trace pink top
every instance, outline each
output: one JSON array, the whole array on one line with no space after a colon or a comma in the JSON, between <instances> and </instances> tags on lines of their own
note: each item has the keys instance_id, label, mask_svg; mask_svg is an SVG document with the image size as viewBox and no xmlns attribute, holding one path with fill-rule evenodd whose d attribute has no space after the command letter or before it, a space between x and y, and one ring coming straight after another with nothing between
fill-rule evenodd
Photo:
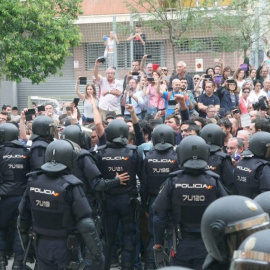
<instances>
[{"instance_id":1,"label":"pink top","mask_svg":"<svg viewBox=\"0 0 270 270\"><path fill-rule=\"evenodd\" d=\"M149 107L157 107L159 109L164 109L165 107L165 103L163 97L157 93L157 89L156 85L149 84L148 86L149 96L150 97L149 102Z\"/></svg>"}]
</instances>

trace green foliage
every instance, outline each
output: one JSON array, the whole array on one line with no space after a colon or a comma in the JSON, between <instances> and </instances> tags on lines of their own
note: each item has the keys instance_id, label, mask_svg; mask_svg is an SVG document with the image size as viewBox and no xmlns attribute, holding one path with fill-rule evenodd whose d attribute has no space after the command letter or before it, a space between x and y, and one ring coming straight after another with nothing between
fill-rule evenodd
<instances>
[{"instance_id":1,"label":"green foliage","mask_svg":"<svg viewBox=\"0 0 270 270\"><path fill-rule=\"evenodd\" d=\"M80 34L77 26L73 24L79 13L81 0L28 0L21 2L18 0L0 1L0 20L3 22L0 27L0 61L1 73L6 74L9 79L19 82L23 78L28 78L34 83L39 83L45 80L50 74L57 74L65 62L65 58L70 54L70 49L75 46L79 45L80 39Z\"/></svg>"}]
</instances>

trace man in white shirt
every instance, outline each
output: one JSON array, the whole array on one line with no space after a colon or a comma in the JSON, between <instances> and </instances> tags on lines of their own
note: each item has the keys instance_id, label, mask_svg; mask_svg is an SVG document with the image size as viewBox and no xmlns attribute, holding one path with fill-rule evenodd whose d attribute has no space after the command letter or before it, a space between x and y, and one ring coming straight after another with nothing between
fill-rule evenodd
<instances>
[{"instance_id":1,"label":"man in white shirt","mask_svg":"<svg viewBox=\"0 0 270 270\"><path fill-rule=\"evenodd\" d=\"M98 72L98 67L99 67L101 63L97 60L96 60L94 68L95 83L99 86L100 95L99 100L99 107L100 111L102 114L103 118L105 118L107 113L113 111L117 114L121 113L120 106L120 97L123 90L123 86L119 80L115 79L115 71L113 68L109 67L106 71L106 77L102 77Z\"/></svg>"},{"instance_id":2,"label":"man in white shirt","mask_svg":"<svg viewBox=\"0 0 270 270\"><path fill-rule=\"evenodd\" d=\"M137 81L133 78L132 77L129 81L129 91L125 90L122 99L121 104L124 108L126 104L132 104L134 108L135 112L139 119L141 119L141 114L143 103L142 91L136 91L137 87ZM125 118L130 118L130 112L128 112L125 108L124 114Z\"/></svg>"}]
</instances>

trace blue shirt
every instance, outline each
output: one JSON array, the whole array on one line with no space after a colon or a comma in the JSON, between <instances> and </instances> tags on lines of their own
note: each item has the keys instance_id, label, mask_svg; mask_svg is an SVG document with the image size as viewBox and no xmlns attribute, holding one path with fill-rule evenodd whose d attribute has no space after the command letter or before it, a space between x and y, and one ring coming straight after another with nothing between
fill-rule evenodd
<instances>
[{"instance_id":1,"label":"blue shirt","mask_svg":"<svg viewBox=\"0 0 270 270\"><path fill-rule=\"evenodd\" d=\"M208 96L204 93L205 94L201 94L198 98L198 103L202 103L204 106L215 105L220 105L220 101L218 97L214 94L213 93L210 97ZM205 114L207 113L200 110L199 111L199 116L205 118L207 114Z\"/></svg>"},{"instance_id":2,"label":"blue shirt","mask_svg":"<svg viewBox=\"0 0 270 270\"><path fill-rule=\"evenodd\" d=\"M173 109L169 108L168 99L168 96L170 92L166 91L164 91L162 97L163 97L165 101L166 115L166 116L170 114L172 114L176 111ZM178 94L180 94L185 95L181 92L176 93L173 91L171 91L170 99L169 100L174 100L174 96ZM189 106L189 102L187 99L186 105Z\"/></svg>"}]
</instances>

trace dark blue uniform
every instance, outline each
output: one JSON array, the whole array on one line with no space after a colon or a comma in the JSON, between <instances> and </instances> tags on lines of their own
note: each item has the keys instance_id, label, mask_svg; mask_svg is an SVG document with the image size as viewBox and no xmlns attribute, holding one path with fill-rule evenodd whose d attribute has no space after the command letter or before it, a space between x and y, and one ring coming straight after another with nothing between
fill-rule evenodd
<instances>
[{"instance_id":1,"label":"dark blue uniform","mask_svg":"<svg viewBox=\"0 0 270 270\"><path fill-rule=\"evenodd\" d=\"M29 152L20 141L12 141L12 142L6 143L0 146L0 252L4 257L5 255L7 240L7 231L11 232L13 243L13 250L15 254L15 258L22 261L23 252L16 227L16 222L18 214L18 207L27 184L27 179L26 174L30 171L29 156Z\"/></svg>"},{"instance_id":2,"label":"dark blue uniform","mask_svg":"<svg viewBox=\"0 0 270 270\"><path fill-rule=\"evenodd\" d=\"M72 255L76 248L68 247L68 240L75 232L77 222L85 218L91 218L91 209L82 188L82 182L72 175L59 175L56 177L50 177L43 173L38 175L34 172L29 179L28 185L19 209L21 223L32 224L32 230L37 235L37 239L35 243L36 248L36 252L39 269L48 270L56 270L63 269L68 266L72 260Z\"/></svg>"},{"instance_id":3,"label":"dark blue uniform","mask_svg":"<svg viewBox=\"0 0 270 270\"><path fill-rule=\"evenodd\" d=\"M98 166L104 179L114 179L117 173L121 174L126 172L129 174L130 178L126 185L119 185L104 191L104 224L106 245L107 249L105 252L106 264L105 269L110 269L111 249L113 245L119 223L121 224L122 236L121 270L134 270L135 248L137 240L136 237L136 223L139 207L137 197L136 174L140 177L142 166L142 160L137 151L137 147L130 145L123 146L118 144L111 143L106 146L99 147L98 160Z\"/></svg>"},{"instance_id":4,"label":"dark blue uniform","mask_svg":"<svg viewBox=\"0 0 270 270\"><path fill-rule=\"evenodd\" d=\"M220 151L216 151L218 152L211 153L209 157L208 165L207 169L208 169L219 175L221 181L226 188L230 195L234 193L233 168L231 158L229 155Z\"/></svg>"},{"instance_id":5,"label":"dark blue uniform","mask_svg":"<svg viewBox=\"0 0 270 270\"><path fill-rule=\"evenodd\" d=\"M209 171L207 171L197 174L186 173L183 171L178 171L171 174L171 177L166 181L153 205L154 215L154 234L155 244L163 245L164 230L170 217L173 223L172 259L170 264L174 266L179 266L188 267L196 270L201 269L207 253L201 236L200 225L201 219L204 211L211 202L222 196L227 195L220 183L217 175Z\"/></svg>"},{"instance_id":6,"label":"dark blue uniform","mask_svg":"<svg viewBox=\"0 0 270 270\"><path fill-rule=\"evenodd\" d=\"M259 194L265 191L270 191L270 181L269 177L270 173L270 162L260 158L250 155L252 156L246 156L238 163L236 168L234 172L234 183L236 191L236 194L248 197L252 199L256 197Z\"/></svg>"},{"instance_id":7,"label":"dark blue uniform","mask_svg":"<svg viewBox=\"0 0 270 270\"><path fill-rule=\"evenodd\" d=\"M160 188L168 177L168 174L179 169L177 159L176 153L172 148L167 150L163 151L152 150L146 153L144 161L144 170L146 181L146 188L147 194L143 197L147 198L147 206L148 209L145 209L145 211L149 212L148 225L148 234L147 257L147 265L148 269L155 269L154 255L153 250L154 241L153 234L153 214L152 205L158 194L160 190Z\"/></svg>"}]
</instances>

